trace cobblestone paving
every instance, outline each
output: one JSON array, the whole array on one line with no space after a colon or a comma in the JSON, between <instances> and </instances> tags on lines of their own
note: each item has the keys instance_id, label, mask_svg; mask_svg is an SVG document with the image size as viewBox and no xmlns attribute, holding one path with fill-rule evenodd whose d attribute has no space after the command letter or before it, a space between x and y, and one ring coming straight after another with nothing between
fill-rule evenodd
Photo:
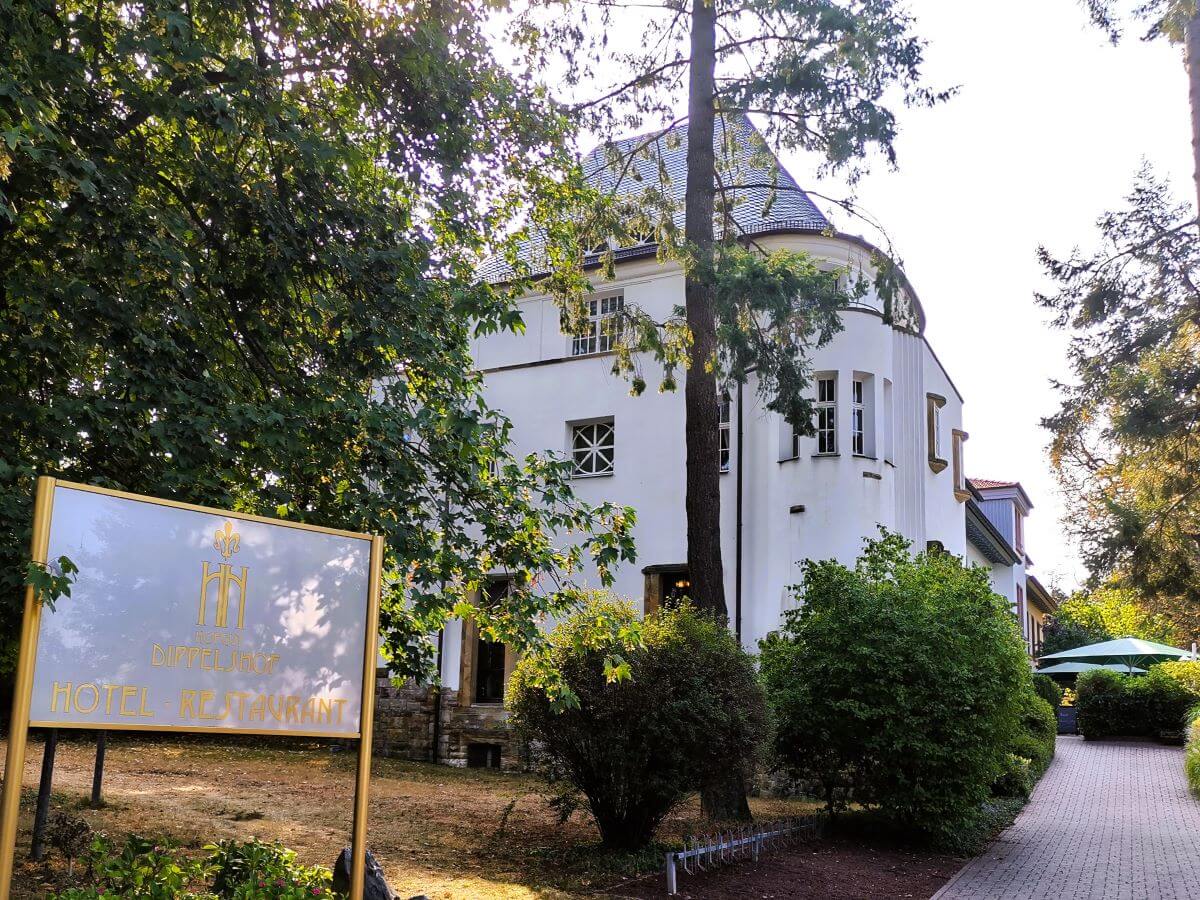
<instances>
[{"instance_id":1,"label":"cobblestone paving","mask_svg":"<svg viewBox=\"0 0 1200 900\"><path fill-rule=\"evenodd\" d=\"M1200 803L1189 795L1183 773L1183 752L1178 748L1138 742L1087 742L1072 736L1058 738L1056 757L1016 821L981 856L966 865L933 899L938 900L983 900L989 898L1042 900L1170 900L1200 897Z\"/></svg>"}]
</instances>

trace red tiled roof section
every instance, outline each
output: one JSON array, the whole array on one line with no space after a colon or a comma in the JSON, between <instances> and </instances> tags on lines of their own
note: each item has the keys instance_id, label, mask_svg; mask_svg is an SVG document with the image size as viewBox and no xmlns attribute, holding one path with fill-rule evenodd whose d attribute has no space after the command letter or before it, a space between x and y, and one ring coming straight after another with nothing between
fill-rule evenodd
<instances>
[{"instance_id":1,"label":"red tiled roof section","mask_svg":"<svg viewBox=\"0 0 1200 900\"><path fill-rule=\"evenodd\" d=\"M1017 486L1017 482L1011 481L1004 481L988 479L974 478L969 478L968 480L972 487L977 489L1000 488L1008 488Z\"/></svg>"}]
</instances>

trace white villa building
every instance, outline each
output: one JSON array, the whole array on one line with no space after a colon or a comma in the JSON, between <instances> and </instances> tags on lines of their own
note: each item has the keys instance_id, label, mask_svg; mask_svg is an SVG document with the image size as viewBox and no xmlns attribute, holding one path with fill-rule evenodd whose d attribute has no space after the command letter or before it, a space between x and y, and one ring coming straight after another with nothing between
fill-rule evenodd
<instances>
[{"instance_id":1,"label":"white villa building","mask_svg":"<svg viewBox=\"0 0 1200 900\"><path fill-rule=\"evenodd\" d=\"M967 481L963 461L963 398L924 335L925 315L915 291L905 282L908 313L889 325L878 298L870 294L842 314L843 330L812 355L817 436L797 437L780 415L766 410L753 384L731 386L721 400L721 490L723 565L731 625L748 649L781 624L781 613L792 606L802 560L832 558L851 564L879 524L902 534L918 549L937 548L988 567L994 587L1010 600L1025 629L1028 592L1021 522L1032 506L1018 484ZM489 404L511 418L514 456L553 450L574 460L576 494L590 502L612 501L635 507L638 562L616 569L613 591L650 609L687 591L683 390L632 397L627 379L611 372L614 320L621 308L634 304L661 321L684 303L684 277L678 264L658 262L654 244L618 248L615 278L594 284L588 333L564 334L554 299L533 293L520 301L525 333L484 335L473 347ZM394 728L392 750L464 765L513 764L503 734L502 683L513 662L503 648L478 641L469 624L456 624L444 635L442 660L443 696L436 711L411 691L384 693L380 713L409 718L407 730ZM781 166L776 173L778 197L768 205L763 190L747 189L732 213L742 235L761 248L805 251L830 265L870 275L873 246L860 237L838 232ZM593 156L594 176L614 191L641 191L659 173L656 160L634 158L628 185L617 184L597 153ZM672 179L670 189L681 196L686 146L685 127L654 145ZM739 168L746 183L764 183L772 173L751 158L752 125L738 121ZM414 729L433 733L422 741L404 737Z\"/></svg>"},{"instance_id":2,"label":"white villa building","mask_svg":"<svg viewBox=\"0 0 1200 900\"><path fill-rule=\"evenodd\" d=\"M1034 564L1025 549L1025 524L1033 505L1019 482L971 478L967 482L971 497L966 501L967 552L965 558L967 562L987 568L993 589L1008 599L1020 624L1028 653L1034 658L1040 655L1046 618L1055 610L1057 603L1050 593L1030 571Z\"/></svg>"}]
</instances>

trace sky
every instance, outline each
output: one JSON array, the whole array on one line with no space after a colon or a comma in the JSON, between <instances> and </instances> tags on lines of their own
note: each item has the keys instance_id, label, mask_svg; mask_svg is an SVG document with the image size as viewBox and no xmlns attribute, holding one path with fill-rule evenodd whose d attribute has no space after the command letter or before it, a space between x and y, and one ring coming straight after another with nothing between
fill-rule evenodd
<instances>
[{"instance_id":1,"label":"sky","mask_svg":"<svg viewBox=\"0 0 1200 900\"><path fill-rule=\"evenodd\" d=\"M1065 335L1049 327L1049 312L1035 303L1035 292L1049 287L1034 254L1040 244L1060 254L1096 245L1096 218L1121 204L1143 159L1169 179L1181 201L1192 197L1187 82L1179 49L1163 42L1142 43L1138 24L1116 48L1092 26L1074 0L1013 0L1001 6L949 0L911 0L917 33L928 41L925 70L932 86L959 85L958 96L932 110L901 110L897 171L880 163L854 188L859 203L886 226L927 314L927 338L965 399L966 465L970 476L1021 481L1034 505L1027 529L1027 548L1043 583L1069 589L1087 575L1063 526L1066 508L1047 457L1048 434L1038 423L1059 405L1051 379L1069 380ZM815 180L811 160L785 154L782 161L801 185L842 197L848 188L832 180ZM832 217L841 230L871 236L866 226L840 212Z\"/></svg>"}]
</instances>

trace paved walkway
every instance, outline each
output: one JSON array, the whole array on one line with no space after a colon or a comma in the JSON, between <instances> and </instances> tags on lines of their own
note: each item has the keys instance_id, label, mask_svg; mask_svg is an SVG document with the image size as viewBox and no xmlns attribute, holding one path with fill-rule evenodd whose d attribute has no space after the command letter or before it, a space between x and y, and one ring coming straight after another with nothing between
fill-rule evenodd
<instances>
[{"instance_id":1,"label":"paved walkway","mask_svg":"<svg viewBox=\"0 0 1200 900\"><path fill-rule=\"evenodd\" d=\"M1169 900L1200 897L1200 803L1187 792L1181 749L1140 742L1085 742L1079 737L1059 737L1056 757L1016 821L978 858L969 863L937 894L933 900L982 900L990 898L1041 900Z\"/></svg>"}]
</instances>

